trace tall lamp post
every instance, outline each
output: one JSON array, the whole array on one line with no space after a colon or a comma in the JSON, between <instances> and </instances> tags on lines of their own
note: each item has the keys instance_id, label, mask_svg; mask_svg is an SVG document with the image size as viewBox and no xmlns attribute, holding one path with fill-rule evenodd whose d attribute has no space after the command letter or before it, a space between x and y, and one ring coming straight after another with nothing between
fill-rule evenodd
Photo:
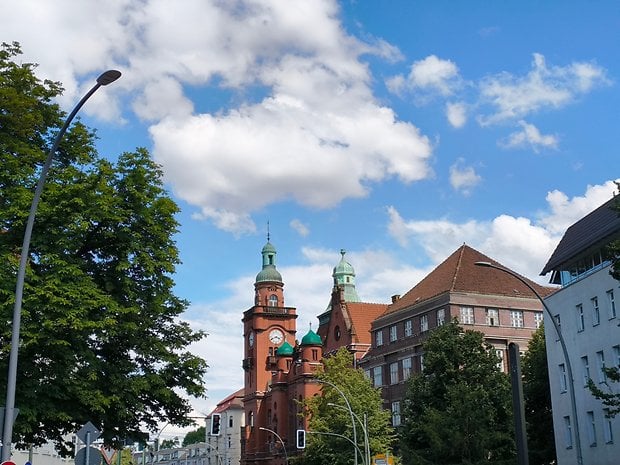
<instances>
[{"instance_id":1,"label":"tall lamp post","mask_svg":"<svg viewBox=\"0 0 620 465\"><path fill-rule=\"evenodd\" d=\"M284 452L285 458L285 463L288 465L288 455L286 449L286 445L280 435L276 432L270 429L263 427L259 427L260 430L266 431L275 435L281 444Z\"/></svg>"},{"instance_id":2,"label":"tall lamp post","mask_svg":"<svg viewBox=\"0 0 620 465\"><path fill-rule=\"evenodd\" d=\"M121 72L116 70L108 70L98 77L95 84L81 99L69 115L54 141L41 171L32 202L24 234L16 285L12 325L12 332L7 381L3 428L1 461L5 463L10 457L11 453L13 426L15 414L15 398L17 371L18 349L19 344L22 301L26 267L28 259L29 247L37 208L45 181L55 153L62 138L74 117L85 103L101 86L105 86L115 81L121 76Z\"/></svg>"},{"instance_id":3,"label":"tall lamp post","mask_svg":"<svg viewBox=\"0 0 620 465\"><path fill-rule=\"evenodd\" d=\"M370 452L368 435L367 428L361 420L358 415L351 411L351 412L357 421L360 425L364 434L364 439L365 455L366 459L365 461L366 465L370 465ZM341 405L329 402L327 405L335 408L343 410L347 410L347 408ZM364 414L364 418L366 419L366 414Z\"/></svg>"},{"instance_id":4,"label":"tall lamp post","mask_svg":"<svg viewBox=\"0 0 620 465\"><path fill-rule=\"evenodd\" d=\"M577 465L583 465L583 460L576 403L574 381L572 368L565 341L560 328L556 320L544 300L536 290L523 278L511 270L502 267L489 262L485 262L481 261L474 264L478 266L493 268L508 274L512 276L521 282L532 291L539 300L548 316L553 324L562 349L566 365L567 373L569 380L569 390L572 415L574 420L575 430L576 453L577 457Z\"/></svg>"},{"instance_id":5,"label":"tall lamp post","mask_svg":"<svg viewBox=\"0 0 620 465\"><path fill-rule=\"evenodd\" d=\"M358 453L359 449L357 446L357 433L355 419L353 411L349 402L346 396L342 390L332 382L317 378L315 378L315 382L326 384L334 388L341 396L344 400L351 417L353 438L353 442L356 447L354 450L354 464L358 465Z\"/></svg>"}]
</instances>

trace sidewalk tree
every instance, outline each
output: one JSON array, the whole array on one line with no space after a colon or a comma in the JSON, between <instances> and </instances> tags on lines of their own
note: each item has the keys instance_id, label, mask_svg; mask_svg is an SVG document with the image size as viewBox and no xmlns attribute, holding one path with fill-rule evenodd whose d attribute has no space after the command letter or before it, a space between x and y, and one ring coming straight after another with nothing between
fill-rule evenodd
<instances>
[{"instance_id":1,"label":"sidewalk tree","mask_svg":"<svg viewBox=\"0 0 620 465\"><path fill-rule=\"evenodd\" d=\"M522 360L523 389L525 404L525 417L527 424L527 433L530 464L548 464L557 463L555 448L555 441L547 360L544 329L542 325L532 336Z\"/></svg>"},{"instance_id":2,"label":"sidewalk tree","mask_svg":"<svg viewBox=\"0 0 620 465\"><path fill-rule=\"evenodd\" d=\"M310 416L309 429L310 433L306 435L306 446L302 463L306 465L323 465L327 463L334 465L350 465L354 462L353 445L342 437L324 435L319 433L336 433L353 440L351 416L341 394L329 384L322 384L322 396L316 396L307 400L301 414ZM324 359L324 370L316 377L336 385L345 395L350 404L352 410L362 422L366 418L371 454L384 453L391 449L395 437L390 422L391 413L382 409L382 402L379 389L374 388L362 371L353 367L353 355L345 348L341 348L337 353ZM364 434L360 424L356 423L358 446L364 452ZM341 407L337 407L328 404L335 404Z\"/></svg>"},{"instance_id":3,"label":"sidewalk tree","mask_svg":"<svg viewBox=\"0 0 620 465\"><path fill-rule=\"evenodd\" d=\"M485 342L482 333L463 329L454 321L432 331L423 345L424 357L424 370L410 378L405 402L403 427L400 432L402 456L404 464L446 464L501 463L514 457L514 433L509 378L498 369L499 359L493 347Z\"/></svg>"},{"instance_id":4,"label":"sidewalk tree","mask_svg":"<svg viewBox=\"0 0 620 465\"><path fill-rule=\"evenodd\" d=\"M190 344L205 337L179 318L189 304L174 294L172 276L180 258L173 238L178 229L177 206L162 187L162 172L144 148L121 154L115 162L100 158L95 147L96 133L77 121L63 138L46 181L33 230L23 298L16 403L20 412L14 427L14 441L19 448L52 440L67 454L72 446L63 439L89 421L98 426L108 446L120 446L123 437L140 438L144 427L154 431L162 420L185 426L193 423L187 416L191 409L187 396L204 396L203 376L207 363L187 350ZM0 241L0 314L4 323L12 320L16 275L24 230L38 175L50 144L66 116L52 100L62 92L59 84L37 79L34 64L22 63L19 45L13 42L0 47ZM0 398L5 396L11 326L5 323L0 328Z\"/></svg>"},{"instance_id":5,"label":"sidewalk tree","mask_svg":"<svg viewBox=\"0 0 620 465\"><path fill-rule=\"evenodd\" d=\"M206 438L206 429L203 425L195 430L188 432L184 438L181 446L186 446L202 442L205 442Z\"/></svg>"}]
</instances>

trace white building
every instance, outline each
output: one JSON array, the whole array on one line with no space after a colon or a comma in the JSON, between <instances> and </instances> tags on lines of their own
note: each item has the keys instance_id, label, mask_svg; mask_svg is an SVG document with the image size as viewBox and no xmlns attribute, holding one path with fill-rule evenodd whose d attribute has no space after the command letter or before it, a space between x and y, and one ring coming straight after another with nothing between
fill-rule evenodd
<instances>
[{"instance_id":1,"label":"white building","mask_svg":"<svg viewBox=\"0 0 620 465\"><path fill-rule=\"evenodd\" d=\"M604 247L613 240L620 238L620 216L612 208L616 196L568 228L541 274L552 272L550 282L563 286L544 300L559 325L568 356L566 361L553 321L545 314L545 331L557 457L558 465L581 464L614 465L620 463L620 416L608 418L603 404L593 396L587 386L588 378L605 391L620 392L619 383L608 382L602 367L620 366L620 282L610 275L611 262L605 256Z\"/></svg>"},{"instance_id":2,"label":"white building","mask_svg":"<svg viewBox=\"0 0 620 465\"><path fill-rule=\"evenodd\" d=\"M244 389L241 389L219 402L215 409L207 416L206 433L206 449L207 459L204 465L239 465L241 458L241 435L242 429L245 425L245 418L243 406ZM219 428L214 428L213 425L215 417L219 423Z\"/></svg>"}]
</instances>

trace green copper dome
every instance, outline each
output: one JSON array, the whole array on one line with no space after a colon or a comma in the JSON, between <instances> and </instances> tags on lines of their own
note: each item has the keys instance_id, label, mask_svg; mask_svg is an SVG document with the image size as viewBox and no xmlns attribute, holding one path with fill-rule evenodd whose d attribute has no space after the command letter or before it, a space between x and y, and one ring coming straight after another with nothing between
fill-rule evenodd
<instances>
[{"instance_id":1,"label":"green copper dome","mask_svg":"<svg viewBox=\"0 0 620 465\"><path fill-rule=\"evenodd\" d=\"M286 341L276 350L276 356L292 356L294 352L294 348Z\"/></svg>"},{"instance_id":2,"label":"green copper dome","mask_svg":"<svg viewBox=\"0 0 620 465\"><path fill-rule=\"evenodd\" d=\"M323 346L322 345L322 341L319 335L315 333L311 328L308 333L302 338L301 343L302 346L315 345Z\"/></svg>"},{"instance_id":3,"label":"green copper dome","mask_svg":"<svg viewBox=\"0 0 620 465\"><path fill-rule=\"evenodd\" d=\"M355 272L353 266L345 260L345 250L341 248L341 259L337 266L334 267L332 275L335 287L341 286L344 290L344 298L346 302L359 302L360 300L355 287Z\"/></svg>"},{"instance_id":4,"label":"green copper dome","mask_svg":"<svg viewBox=\"0 0 620 465\"><path fill-rule=\"evenodd\" d=\"M258 274L256 278L256 282L282 282L282 277L276 268L276 255L277 253L275 248L268 240L262 250L262 270Z\"/></svg>"}]
</instances>

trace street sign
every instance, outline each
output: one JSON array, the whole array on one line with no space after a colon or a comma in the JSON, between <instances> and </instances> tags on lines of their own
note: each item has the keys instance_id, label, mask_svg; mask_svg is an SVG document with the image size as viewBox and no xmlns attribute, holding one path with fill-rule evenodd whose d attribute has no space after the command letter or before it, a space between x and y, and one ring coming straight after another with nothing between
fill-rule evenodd
<instances>
[{"instance_id":1,"label":"street sign","mask_svg":"<svg viewBox=\"0 0 620 465\"><path fill-rule=\"evenodd\" d=\"M0 464L1 465L16 465L15 462L8 460L9 461L5 461Z\"/></svg>"},{"instance_id":2,"label":"street sign","mask_svg":"<svg viewBox=\"0 0 620 465\"><path fill-rule=\"evenodd\" d=\"M75 457L75 465L99 465L101 461L102 456L100 450L94 447L90 446L89 447L85 447L79 450L78 451ZM87 452L88 450L88 463L86 463L86 458Z\"/></svg>"},{"instance_id":3,"label":"street sign","mask_svg":"<svg viewBox=\"0 0 620 465\"><path fill-rule=\"evenodd\" d=\"M107 448L102 446L100 450L103 458L105 462L109 465L112 461L116 453L116 450L111 448Z\"/></svg>"},{"instance_id":4,"label":"street sign","mask_svg":"<svg viewBox=\"0 0 620 465\"><path fill-rule=\"evenodd\" d=\"M92 443L97 439L98 439L101 433L89 420L76 434L83 443L87 443L87 439ZM88 438L87 437L90 432L90 437Z\"/></svg>"}]
</instances>

